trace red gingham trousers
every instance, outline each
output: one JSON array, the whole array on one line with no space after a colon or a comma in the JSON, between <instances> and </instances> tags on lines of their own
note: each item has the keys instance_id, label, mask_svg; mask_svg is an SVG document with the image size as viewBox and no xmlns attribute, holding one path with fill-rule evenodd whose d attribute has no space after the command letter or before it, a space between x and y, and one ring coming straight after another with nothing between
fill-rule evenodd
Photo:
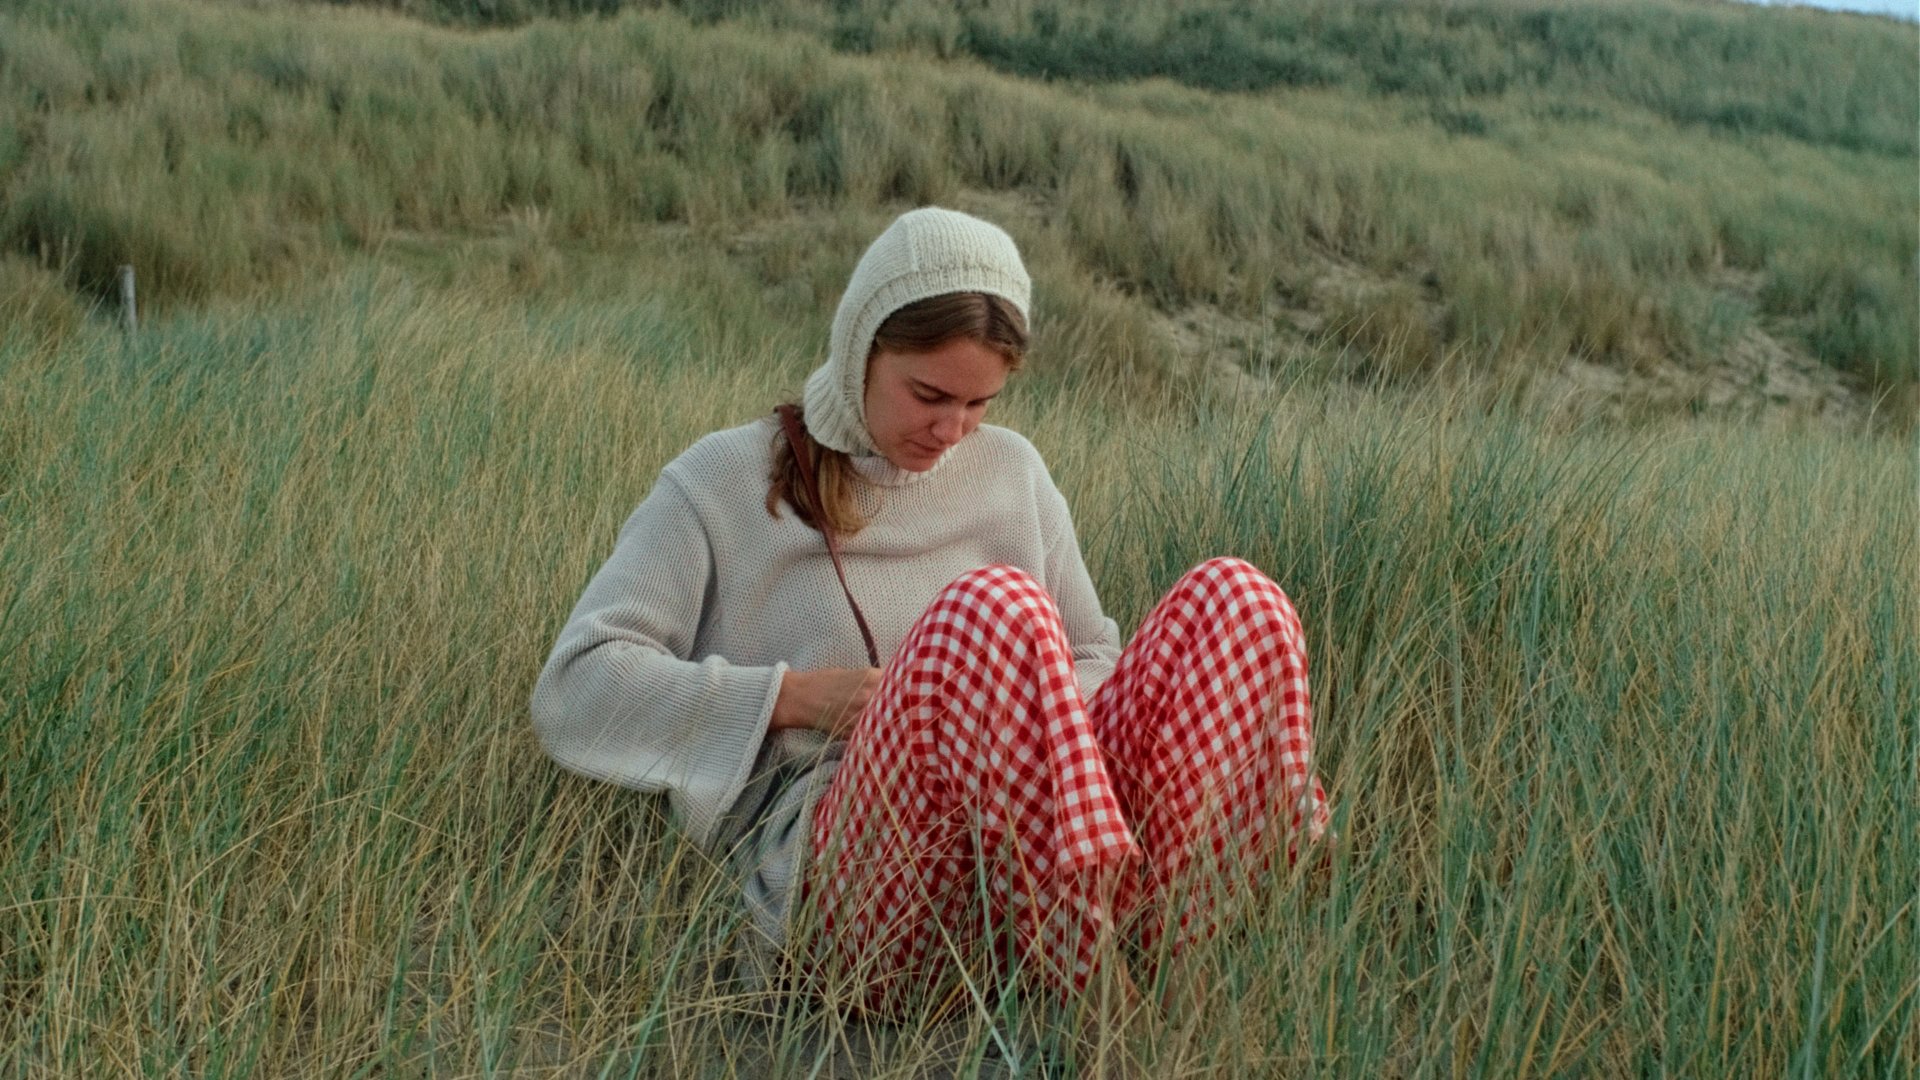
<instances>
[{"instance_id":1,"label":"red gingham trousers","mask_svg":"<svg viewBox=\"0 0 1920 1080\"><path fill-rule=\"evenodd\" d=\"M870 1006L887 1009L935 980L937 966L986 939L1061 990L1084 988L1093 971L1095 946L1108 925L1124 929L1151 956L1171 923L1174 949L1211 931L1215 900L1267 868L1272 820L1286 814L1289 858L1300 831L1317 840L1330 821L1324 791L1314 776L1304 637L1292 605L1277 585L1243 560L1220 557L1189 571L1150 613L1091 702L1082 702L1069 645L1050 596L1022 570L998 565L964 574L938 595L903 642L851 734L844 757L816 812L807 902L819 913L816 958L858 973Z\"/></svg>"}]
</instances>

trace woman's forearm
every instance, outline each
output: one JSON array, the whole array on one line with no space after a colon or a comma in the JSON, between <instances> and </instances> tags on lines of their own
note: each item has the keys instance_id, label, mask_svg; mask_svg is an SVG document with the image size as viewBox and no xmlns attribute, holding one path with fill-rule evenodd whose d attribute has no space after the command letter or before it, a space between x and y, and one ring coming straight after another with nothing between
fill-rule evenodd
<instances>
[{"instance_id":1,"label":"woman's forearm","mask_svg":"<svg viewBox=\"0 0 1920 1080\"><path fill-rule=\"evenodd\" d=\"M844 737L864 708L878 682L879 670L868 668L850 669L833 668L808 671L789 669L783 674L769 727L773 731L795 728L812 728L836 737Z\"/></svg>"}]
</instances>

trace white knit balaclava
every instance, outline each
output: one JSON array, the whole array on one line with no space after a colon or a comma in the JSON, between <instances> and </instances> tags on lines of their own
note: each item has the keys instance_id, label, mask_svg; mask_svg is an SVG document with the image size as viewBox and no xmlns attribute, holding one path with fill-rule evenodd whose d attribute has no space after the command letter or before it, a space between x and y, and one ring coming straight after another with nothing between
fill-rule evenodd
<instances>
[{"instance_id":1,"label":"white knit balaclava","mask_svg":"<svg viewBox=\"0 0 1920 1080\"><path fill-rule=\"evenodd\" d=\"M803 397L807 429L821 445L861 457L877 453L865 421L864 398L867 360L875 331L888 316L909 303L952 292L984 292L1007 299L1027 318L1031 284L1015 244L1005 231L986 221L949 209L929 207L903 213L871 244L855 268L833 322L828 360L808 377Z\"/></svg>"}]
</instances>

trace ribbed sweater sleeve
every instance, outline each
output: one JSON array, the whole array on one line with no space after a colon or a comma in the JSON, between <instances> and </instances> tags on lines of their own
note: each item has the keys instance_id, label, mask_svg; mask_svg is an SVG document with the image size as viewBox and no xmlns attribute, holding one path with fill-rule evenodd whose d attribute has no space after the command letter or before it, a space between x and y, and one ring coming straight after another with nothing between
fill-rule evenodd
<instances>
[{"instance_id":1,"label":"ribbed sweater sleeve","mask_svg":"<svg viewBox=\"0 0 1920 1080\"><path fill-rule=\"evenodd\" d=\"M576 773L648 792L666 792L681 824L696 843L707 845L748 781L763 742L786 664L744 667L714 656L696 662L689 659L713 576L713 550L700 515L669 471L623 524L615 551L592 579L571 614L535 686L530 709L543 747L560 764Z\"/></svg>"}]
</instances>

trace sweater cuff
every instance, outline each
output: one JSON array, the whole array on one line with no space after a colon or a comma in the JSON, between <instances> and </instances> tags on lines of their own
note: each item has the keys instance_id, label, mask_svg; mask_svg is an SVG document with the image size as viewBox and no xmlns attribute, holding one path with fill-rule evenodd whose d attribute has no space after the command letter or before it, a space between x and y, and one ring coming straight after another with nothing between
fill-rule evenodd
<instances>
[{"instance_id":1,"label":"sweater cuff","mask_svg":"<svg viewBox=\"0 0 1920 1080\"><path fill-rule=\"evenodd\" d=\"M726 805L730 807L751 780L770 732L772 718L784 677L790 665L782 661L767 667L732 667L732 672L762 677L765 681L760 691L760 700L741 736L748 740L749 752L740 756L740 768L729 784L730 793Z\"/></svg>"},{"instance_id":2,"label":"sweater cuff","mask_svg":"<svg viewBox=\"0 0 1920 1080\"><path fill-rule=\"evenodd\" d=\"M700 663L709 669L708 678L716 681L713 709L705 714L707 728L697 737L705 764L687 774L682 782L688 789L675 801L683 804L682 826L693 840L703 848L710 847L721 830L723 820L752 779L764 749L774 705L787 664L783 662L768 666L735 666L713 656ZM716 779L704 785L696 780L702 769L712 769L709 775Z\"/></svg>"},{"instance_id":3,"label":"sweater cuff","mask_svg":"<svg viewBox=\"0 0 1920 1080\"><path fill-rule=\"evenodd\" d=\"M786 661L779 661L767 668L771 675L756 721L756 745L764 745L771 728L771 722L786 672L791 668Z\"/></svg>"}]
</instances>

